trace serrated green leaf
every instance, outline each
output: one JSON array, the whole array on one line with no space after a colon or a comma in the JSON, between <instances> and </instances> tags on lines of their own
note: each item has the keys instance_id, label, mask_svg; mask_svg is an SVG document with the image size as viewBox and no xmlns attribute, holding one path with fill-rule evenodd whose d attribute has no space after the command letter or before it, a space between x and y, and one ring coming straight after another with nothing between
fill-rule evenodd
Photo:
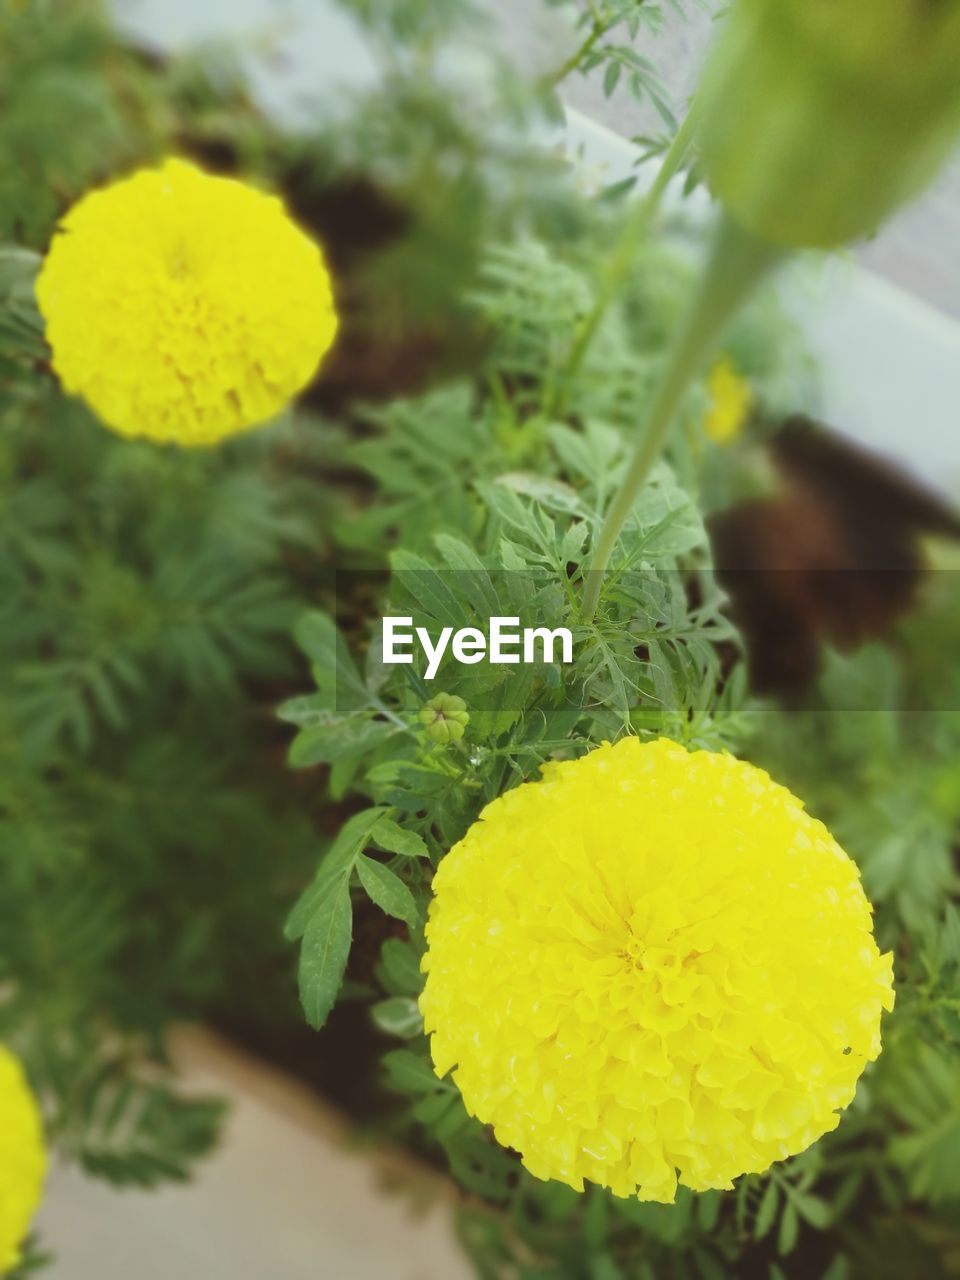
<instances>
[{"instance_id":1,"label":"serrated green leaf","mask_svg":"<svg viewBox=\"0 0 960 1280\"><path fill-rule=\"evenodd\" d=\"M352 911L348 885L344 882L335 892L325 897L312 914L301 944L298 974L300 999L308 1024L317 1031L324 1025L341 986L352 939Z\"/></svg>"},{"instance_id":2,"label":"serrated green leaf","mask_svg":"<svg viewBox=\"0 0 960 1280\"><path fill-rule=\"evenodd\" d=\"M404 857L429 858L429 850L424 840L417 834L401 826L390 818L383 817L379 820L372 833L374 842L382 849Z\"/></svg>"},{"instance_id":3,"label":"serrated green leaf","mask_svg":"<svg viewBox=\"0 0 960 1280\"><path fill-rule=\"evenodd\" d=\"M339 717L329 712L325 720L302 729L290 745L288 759L291 766L297 768L311 767L321 763L332 763L342 757L355 757L369 753L398 732L397 726L387 721L371 719L367 714L360 713L347 717Z\"/></svg>"},{"instance_id":4,"label":"serrated green leaf","mask_svg":"<svg viewBox=\"0 0 960 1280\"><path fill-rule=\"evenodd\" d=\"M344 884L348 886L356 859L368 842L372 831L386 810L378 806L354 815L344 824L334 842L322 860L314 879L298 900L290 914L285 926L285 936L292 941L304 935L315 912L321 909L324 898L337 893Z\"/></svg>"},{"instance_id":5,"label":"serrated green leaf","mask_svg":"<svg viewBox=\"0 0 960 1280\"><path fill-rule=\"evenodd\" d=\"M456 630L464 625L463 606L444 575L430 565L419 555L400 549L391 555L392 583L394 589L400 586L419 607L442 626L451 626Z\"/></svg>"},{"instance_id":6,"label":"serrated green leaf","mask_svg":"<svg viewBox=\"0 0 960 1280\"><path fill-rule=\"evenodd\" d=\"M509 571L523 571L529 569L529 564L523 553L522 549L504 537L500 538L500 557L503 567Z\"/></svg>"},{"instance_id":7,"label":"serrated green leaf","mask_svg":"<svg viewBox=\"0 0 960 1280\"><path fill-rule=\"evenodd\" d=\"M466 575L466 582L460 586L461 593L482 599L483 607L489 616L496 616L500 610L498 596L486 567L474 549L461 540L442 533L437 535L434 541L448 567L453 573Z\"/></svg>"},{"instance_id":8,"label":"serrated green leaf","mask_svg":"<svg viewBox=\"0 0 960 1280\"><path fill-rule=\"evenodd\" d=\"M362 855L357 862L357 870L361 884L373 902L389 915L405 922L412 928L416 927L418 916L416 904L411 892L399 877L382 864Z\"/></svg>"},{"instance_id":9,"label":"serrated green leaf","mask_svg":"<svg viewBox=\"0 0 960 1280\"><path fill-rule=\"evenodd\" d=\"M278 707L276 714L280 720L302 727L308 727L326 722L330 715L329 707L322 695L315 693L295 697L287 700Z\"/></svg>"},{"instance_id":10,"label":"serrated green leaf","mask_svg":"<svg viewBox=\"0 0 960 1280\"><path fill-rule=\"evenodd\" d=\"M295 640L310 660L319 692L326 698L328 708L343 714L369 706L370 694L355 665L344 640L332 619L321 611L314 611L301 617L294 629Z\"/></svg>"}]
</instances>

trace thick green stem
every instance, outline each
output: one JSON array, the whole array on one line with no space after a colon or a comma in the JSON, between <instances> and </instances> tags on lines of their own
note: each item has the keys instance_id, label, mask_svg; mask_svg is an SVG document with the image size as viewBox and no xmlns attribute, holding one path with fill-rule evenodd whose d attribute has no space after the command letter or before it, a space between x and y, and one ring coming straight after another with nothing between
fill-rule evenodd
<instances>
[{"instance_id":1,"label":"thick green stem","mask_svg":"<svg viewBox=\"0 0 960 1280\"><path fill-rule=\"evenodd\" d=\"M582 365L602 320L634 262L639 247L646 236L669 184L680 170L695 138L699 120L695 99L664 157L653 184L643 196L634 201L613 251L603 269L594 304L582 324L557 382L557 391L545 408L549 416L561 416L565 408L567 393Z\"/></svg>"},{"instance_id":2,"label":"thick green stem","mask_svg":"<svg viewBox=\"0 0 960 1280\"><path fill-rule=\"evenodd\" d=\"M722 337L729 321L748 299L761 279L785 257L788 251L750 236L723 214L700 283L691 306L676 335L634 455L606 517L585 577L582 614L584 622L592 619L598 605L603 578L621 532L653 464L661 454L685 393Z\"/></svg>"}]
</instances>

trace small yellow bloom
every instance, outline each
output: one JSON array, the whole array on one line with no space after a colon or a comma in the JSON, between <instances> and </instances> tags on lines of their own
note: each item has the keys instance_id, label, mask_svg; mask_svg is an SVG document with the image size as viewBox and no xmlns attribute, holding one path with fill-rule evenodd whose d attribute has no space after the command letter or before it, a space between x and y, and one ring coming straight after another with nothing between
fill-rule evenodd
<instances>
[{"instance_id":1,"label":"small yellow bloom","mask_svg":"<svg viewBox=\"0 0 960 1280\"><path fill-rule=\"evenodd\" d=\"M39 1109L29 1089L19 1062L10 1052L0 1046L0 1275L4 1275L19 1262L23 1243L39 1203L46 1164Z\"/></svg>"},{"instance_id":2,"label":"small yellow bloom","mask_svg":"<svg viewBox=\"0 0 960 1280\"><path fill-rule=\"evenodd\" d=\"M645 744L629 737L571 762L547 765L541 781L524 784L495 800L438 866L427 930L426 981L421 1007L437 1075L453 1070L467 1109L519 1154L531 1174L582 1189L586 1178L622 1195L672 1202L678 1181L696 1190L731 1187L733 1179L801 1151L837 1125L865 1065L880 1053L880 1010L892 1008L892 957L879 954L857 868L822 824L805 813L801 802L762 771L727 754L693 752L665 739Z\"/></svg>"},{"instance_id":3,"label":"small yellow bloom","mask_svg":"<svg viewBox=\"0 0 960 1280\"><path fill-rule=\"evenodd\" d=\"M208 175L186 161L170 159L159 169L145 170L80 200L62 220L38 279L36 290L55 367L66 391L81 395L105 424L121 434L189 445L209 444L274 417L313 377L338 328L329 275L321 251L290 219L280 201L235 180Z\"/></svg>"},{"instance_id":4,"label":"small yellow bloom","mask_svg":"<svg viewBox=\"0 0 960 1280\"><path fill-rule=\"evenodd\" d=\"M721 359L713 367L708 376L707 384L711 405L704 418L704 430L709 438L719 444L727 444L739 438L752 410L754 398L752 389L747 381L739 375L729 359Z\"/></svg>"}]
</instances>

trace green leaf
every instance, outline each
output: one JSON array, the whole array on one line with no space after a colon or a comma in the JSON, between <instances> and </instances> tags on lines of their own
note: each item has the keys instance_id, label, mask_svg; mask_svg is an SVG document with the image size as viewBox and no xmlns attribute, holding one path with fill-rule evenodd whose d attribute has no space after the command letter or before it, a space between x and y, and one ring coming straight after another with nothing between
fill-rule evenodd
<instances>
[{"instance_id":1,"label":"green leaf","mask_svg":"<svg viewBox=\"0 0 960 1280\"><path fill-rule=\"evenodd\" d=\"M299 967L299 989L301 1001L308 1024L317 1031L323 1026L335 1001L343 979L352 938L352 911L348 884L344 881L334 893L324 898L313 914L302 940Z\"/></svg>"},{"instance_id":2,"label":"green leaf","mask_svg":"<svg viewBox=\"0 0 960 1280\"><path fill-rule=\"evenodd\" d=\"M372 1015L377 1026L389 1034L407 1038L422 1034L423 1028L423 1020L416 1000L399 996L383 1000L373 1005Z\"/></svg>"},{"instance_id":3,"label":"green leaf","mask_svg":"<svg viewBox=\"0 0 960 1280\"><path fill-rule=\"evenodd\" d=\"M608 1252L594 1256L590 1263L589 1280L625 1280L625 1273Z\"/></svg>"},{"instance_id":4,"label":"green leaf","mask_svg":"<svg viewBox=\"0 0 960 1280\"><path fill-rule=\"evenodd\" d=\"M420 556L404 550L399 550L391 553L392 589L396 593L399 588L426 613L442 626L451 626L456 630L464 625L463 606L449 582L449 575L434 568Z\"/></svg>"},{"instance_id":5,"label":"green leaf","mask_svg":"<svg viewBox=\"0 0 960 1280\"><path fill-rule=\"evenodd\" d=\"M576 491L570 486L559 480L529 472L510 472L497 477L496 484L513 493L529 497L552 511L584 517L589 514L584 508Z\"/></svg>"},{"instance_id":6,"label":"green leaf","mask_svg":"<svg viewBox=\"0 0 960 1280\"><path fill-rule=\"evenodd\" d=\"M44 324L38 309L34 292L34 284L42 259L31 251L14 246L0 245L0 351L9 356L39 359L45 355Z\"/></svg>"},{"instance_id":7,"label":"green leaf","mask_svg":"<svg viewBox=\"0 0 960 1280\"><path fill-rule=\"evenodd\" d=\"M707 1233L712 1232L718 1220L722 1203L721 1193L714 1191L707 1191L700 1194L697 1199L697 1214L699 1223L703 1231Z\"/></svg>"},{"instance_id":8,"label":"green leaf","mask_svg":"<svg viewBox=\"0 0 960 1280\"><path fill-rule=\"evenodd\" d=\"M381 950L381 957L377 972L377 976L386 990L393 995L417 996L424 986L424 976L420 969L420 956L415 947L410 941L397 938L390 938L385 941Z\"/></svg>"},{"instance_id":9,"label":"green leaf","mask_svg":"<svg viewBox=\"0 0 960 1280\"><path fill-rule=\"evenodd\" d=\"M418 915L415 901L410 891L400 878L382 864L364 856L359 859L357 866L360 881L371 900L389 915L405 922L412 928L416 927Z\"/></svg>"},{"instance_id":10,"label":"green leaf","mask_svg":"<svg viewBox=\"0 0 960 1280\"><path fill-rule=\"evenodd\" d=\"M592 1252L599 1251L606 1241L609 1233L609 1199L607 1194L599 1188L591 1188L584 1217L583 1229L584 1241Z\"/></svg>"},{"instance_id":11,"label":"green leaf","mask_svg":"<svg viewBox=\"0 0 960 1280\"><path fill-rule=\"evenodd\" d=\"M799 1214L808 1222L819 1230L823 1230L829 1227L832 1221L832 1214L830 1206L822 1199L811 1194L796 1190L791 1193L791 1198Z\"/></svg>"},{"instance_id":12,"label":"green leaf","mask_svg":"<svg viewBox=\"0 0 960 1280\"><path fill-rule=\"evenodd\" d=\"M153 1187L166 1180L186 1182L192 1161L214 1147L224 1114L224 1103L211 1098L187 1098L176 1094L155 1071L142 1077L130 1075L131 1065L122 1052L103 1061L87 1060L83 1069L70 1074L70 1104L64 1116L70 1126L65 1138L75 1158L86 1173L118 1186Z\"/></svg>"},{"instance_id":13,"label":"green leaf","mask_svg":"<svg viewBox=\"0 0 960 1280\"><path fill-rule=\"evenodd\" d=\"M789 1200L785 1205L781 1218L778 1239L778 1250L781 1255L788 1255L796 1245L799 1228L799 1220L797 1212L793 1204Z\"/></svg>"},{"instance_id":14,"label":"green leaf","mask_svg":"<svg viewBox=\"0 0 960 1280\"><path fill-rule=\"evenodd\" d=\"M771 1178L767 1183L759 1206L754 1224L753 1234L755 1239L762 1239L769 1231L772 1226L776 1216L779 1199L779 1191L778 1184Z\"/></svg>"},{"instance_id":15,"label":"green leaf","mask_svg":"<svg viewBox=\"0 0 960 1280\"><path fill-rule=\"evenodd\" d=\"M415 1094L435 1092L439 1090L454 1092L454 1087L449 1081L441 1079L436 1075L428 1061L407 1049L399 1049L387 1053L383 1059L390 1085L399 1092Z\"/></svg>"},{"instance_id":16,"label":"green leaf","mask_svg":"<svg viewBox=\"0 0 960 1280\"><path fill-rule=\"evenodd\" d=\"M531 567L519 547L503 536L500 540L500 557L503 567L509 571L526 571Z\"/></svg>"},{"instance_id":17,"label":"green leaf","mask_svg":"<svg viewBox=\"0 0 960 1280\"><path fill-rule=\"evenodd\" d=\"M293 697L287 700L278 707L276 713L279 719L302 727L311 727L325 723L330 715L330 710L325 699L318 693Z\"/></svg>"},{"instance_id":18,"label":"green leaf","mask_svg":"<svg viewBox=\"0 0 960 1280\"><path fill-rule=\"evenodd\" d=\"M322 612L315 611L301 617L294 630L295 639L310 660L315 680L328 708L344 713L368 706L370 701L369 692L352 659L346 644L332 619Z\"/></svg>"},{"instance_id":19,"label":"green leaf","mask_svg":"<svg viewBox=\"0 0 960 1280\"><path fill-rule=\"evenodd\" d=\"M850 1273L850 1267L846 1257L842 1254L838 1254L834 1258L823 1276L823 1280L848 1280Z\"/></svg>"},{"instance_id":20,"label":"green leaf","mask_svg":"<svg viewBox=\"0 0 960 1280\"><path fill-rule=\"evenodd\" d=\"M314 879L295 905L285 925L285 936L292 941L303 936L315 912L321 909L324 898L335 893L348 884L356 859L369 840L372 831L386 811L383 807L373 807L353 816L345 823L321 863Z\"/></svg>"},{"instance_id":21,"label":"green leaf","mask_svg":"<svg viewBox=\"0 0 960 1280\"><path fill-rule=\"evenodd\" d=\"M292 767L302 768L324 763L332 763L342 757L363 755L375 749L397 732L397 727L387 721L370 719L365 713L359 713L343 719L328 712L324 723L315 723L301 731L291 743L288 759Z\"/></svg>"},{"instance_id":22,"label":"green leaf","mask_svg":"<svg viewBox=\"0 0 960 1280\"><path fill-rule=\"evenodd\" d=\"M404 828L390 818L381 818L374 829L372 835L373 840L380 848L401 856L429 858L429 850L425 842L419 835Z\"/></svg>"},{"instance_id":23,"label":"green leaf","mask_svg":"<svg viewBox=\"0 0 960 1280\"><path fill-rule=\"evenodd\" d=\"M500 608L498 597L488 572L476 551L461 540L442 533L436 536L434 542L451 571L469 575L466 581L469 586L469 594L482 600L483 608L490 616L496 615Z\"/></svg>"}]
</instances>

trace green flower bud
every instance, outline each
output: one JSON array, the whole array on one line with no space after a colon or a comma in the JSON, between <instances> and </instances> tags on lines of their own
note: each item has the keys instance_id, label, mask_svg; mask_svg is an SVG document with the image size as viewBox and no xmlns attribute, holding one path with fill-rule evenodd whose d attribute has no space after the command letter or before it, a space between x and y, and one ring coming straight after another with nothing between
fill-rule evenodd
<instances>
[{"instance_id":1,"label":"green flower bud","mask_svg":"<svg viewBox=\"0 0 960 1280\"><path fill-rule=\"evenodd\" d=\"M428 734L437 742L444 745L459 741L464 737L465 729L470 719L464 700L458 696L441 693L425 703L419 714L419 720L425 727Z\"/></svg>"},{"instance_id":2,"label":"green flower bud","mask_svg":"<svg viewBox=\"0 0 960 1280\"><path fill-rule=\"evenodd\" d=\"M703 166L712 189L743 228L768 241L787 246L834 247L872 233L893 210L920 192L945 160L960 131L960 0L736 0L708 67L698 105Z\"/></svg>"}]
</instances>

